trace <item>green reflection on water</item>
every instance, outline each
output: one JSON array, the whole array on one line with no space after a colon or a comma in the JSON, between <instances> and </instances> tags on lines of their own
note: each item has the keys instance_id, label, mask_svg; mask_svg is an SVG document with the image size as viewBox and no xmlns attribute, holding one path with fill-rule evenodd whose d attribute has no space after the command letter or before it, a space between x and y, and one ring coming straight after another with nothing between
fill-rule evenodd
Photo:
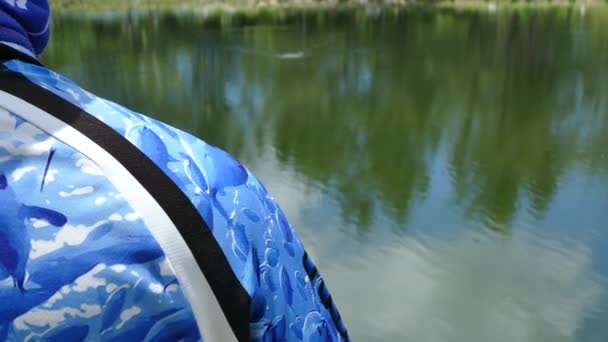
<instances>
[{"instance_id":1,"label":"green reflection on water","mask_svg":"<svg viewBox=\"0 0 608 342\"><path fill-rule=\"evenodd\" d=\"M608 11L597 7L582 14L576 7L498 12L416 9L370 13L362 11L332 13L308 11L272 16L203 19L197 16L158 14L100 19L56 17L53 41L43 61L98 94L176 125L237 156L256 172L274 193L323 270L355 338L388 340L441 341L601 341L608 335L608 296L604 279L608 272L606 223L608 219Z\"/></svg>"}]
</instances>

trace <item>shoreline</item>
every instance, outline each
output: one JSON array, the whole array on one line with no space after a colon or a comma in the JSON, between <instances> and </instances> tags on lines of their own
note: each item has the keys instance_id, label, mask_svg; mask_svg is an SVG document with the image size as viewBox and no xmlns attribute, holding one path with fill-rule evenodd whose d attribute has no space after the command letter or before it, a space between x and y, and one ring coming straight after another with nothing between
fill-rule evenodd
<instances>
[{"instance_id":1,"label":"shoreline","mask_svg":"<svg viewBox=\"0 0 608 342\"><path fill-rule=\"evenodd\" d=\"M188 0L184 1L170 0L139 0L128 2L117 0L107 0L101 3L97 0L56 0L53 4L53 11L61 13L70 12L109 13L150 12L154 11L199 13L204 15L226 13L254 13L260 11L275 11L279 12L290 11L339 11L361 9L381 10L388 9L426 8L430 9L439 8L482 10L516 9L586 7L608 7L608 0L502 0L497 1L487 0L390 0L373 1L353 0L256 0L252 1L230 0Z\"/></svg>"}]
</instances>

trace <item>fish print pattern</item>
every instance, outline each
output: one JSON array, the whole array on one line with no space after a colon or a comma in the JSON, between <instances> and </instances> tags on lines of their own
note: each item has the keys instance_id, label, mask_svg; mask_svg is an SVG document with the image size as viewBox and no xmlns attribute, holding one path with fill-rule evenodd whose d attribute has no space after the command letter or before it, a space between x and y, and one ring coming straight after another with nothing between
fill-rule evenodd
<instances>
[{"instance_id":1,"label":"fish print pattern","mask_svg":"<svg viewBox=\"0 0 608 342\"><path fill-rule=\"evenodd\" d=\"M349 341L347 331L323 281L283 213L272 196L249 170L227 153L175 128L106 100L101 99L82 89L66 78L42 67L17 61L13 61L3 64L9 69L22 74L34 83L52 92L84 110L105 123L136 146L162 169L187 196L207 223L241 284L251 298L250 327L252 341ZM184 316L175 311L175 319ZM84 333L84 328L80 328L74 333ZM54 167L49 172L56 177ZM49 208L60 210L62 206Z\"/></svg>"},{"instance_id":2,"label":"fish print pattern","mask_svg":"<svg viewBox=\"0 0 608 342\"><path fill-rule=\"evenodd\" d=\"M188 303L163 252L141 219L122 197L121 193L108 182L100 168L77 151L45 133L16 115L0 109L0 341L36 341L161 340L166 326L182 333L185 340L200 341L200 335Z\"/></svg>"}]
</instances>

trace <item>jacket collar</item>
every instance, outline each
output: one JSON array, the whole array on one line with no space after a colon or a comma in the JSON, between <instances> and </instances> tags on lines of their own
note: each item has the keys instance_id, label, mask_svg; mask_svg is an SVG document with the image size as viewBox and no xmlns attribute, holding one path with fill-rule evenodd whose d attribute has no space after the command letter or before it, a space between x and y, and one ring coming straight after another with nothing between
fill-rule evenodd
<instances>
[{"instance_id":1,"label":"jacket collar","mask_svg":"<svg viewBox=\"0 0 608 342\"><path fill-rule=\"evenodd\" d=\"M37 59L33 57L14 48L0 42L0 64L12 60L19 60L23 62L38 65L43 66Z\"/></svg>"}]
</instances>

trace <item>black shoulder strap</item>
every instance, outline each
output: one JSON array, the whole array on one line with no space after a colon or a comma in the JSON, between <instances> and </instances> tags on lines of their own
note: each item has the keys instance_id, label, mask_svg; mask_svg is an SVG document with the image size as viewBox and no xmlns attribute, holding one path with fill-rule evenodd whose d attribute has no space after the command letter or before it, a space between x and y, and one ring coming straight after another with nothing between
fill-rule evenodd
<instances>
[{"instance_id":1,"label":"black shoulder strap","mask_svg":"<svg viewBox=\"0 0 608 342\"><path fill-rule=\"evenodd\" d=\"M30 81L23 75L3 67L0 71L0 90L24 100L54 116L86 136L109 153L125 167L148 191L164 210L175 225L190 249L216 297L238 341L250 341L250 311L251 299L232 269L218 242L214 237L209 227L190 200L161 168L125 138L103 122L66 100ZM28 60L22 55L15 58L22 60ZM18 56L14 54L8 56Z\"/></svg>"},{"instance_id":2,"label":"black shoulder strap","mask_svg":"<svg viewBox=\"0 0 608 342\"><path fill-rule=\"evenodd\" d=\"M28 63L37 65L42 66L42 65L37 59L32 57L7 45L0 43L0 64L12 60L19 60Z\"/></svg>"}]
</instances>

